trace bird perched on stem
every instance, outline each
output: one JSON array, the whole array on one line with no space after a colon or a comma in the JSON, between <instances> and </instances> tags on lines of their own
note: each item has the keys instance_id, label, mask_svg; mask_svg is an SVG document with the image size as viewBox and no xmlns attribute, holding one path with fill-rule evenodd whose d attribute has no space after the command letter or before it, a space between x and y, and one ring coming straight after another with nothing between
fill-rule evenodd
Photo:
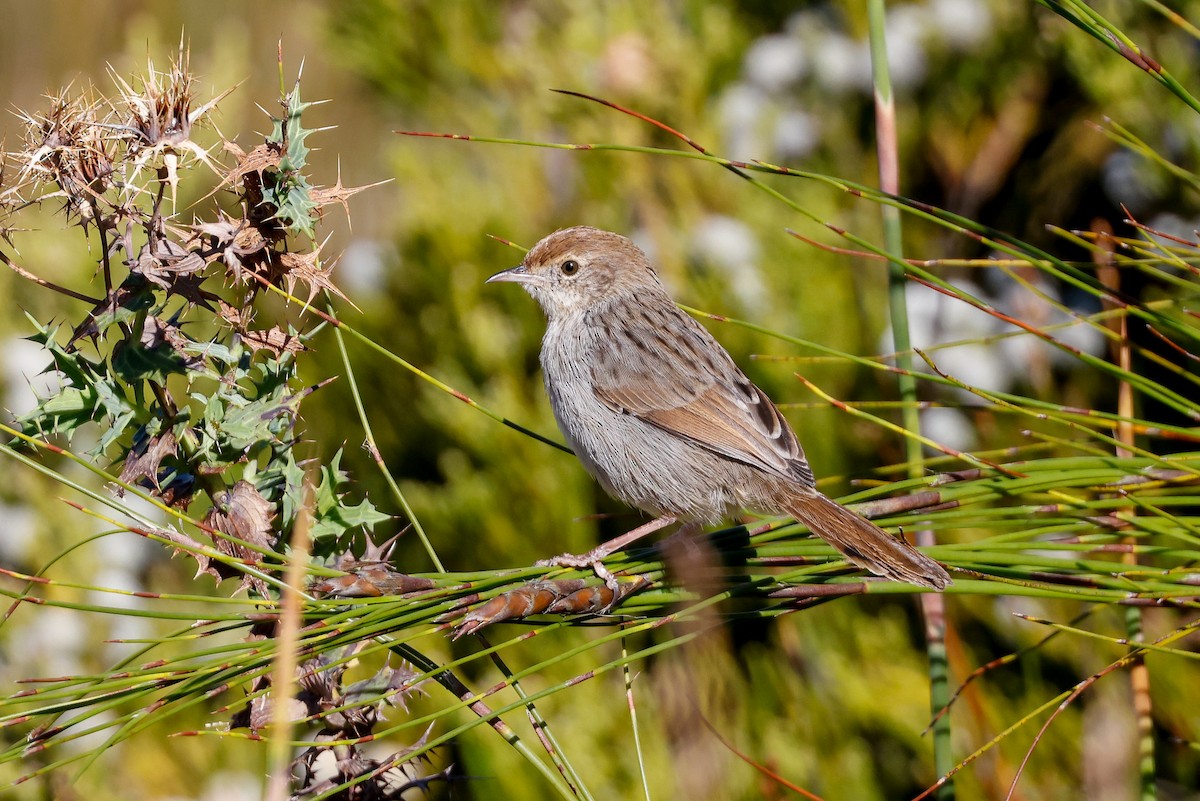
<instances>
[{"instance_id":1,"label":"bird perched on stem","mask_svg":"<svg viewBox=\"0 0 1200 801\"><path fill-rule=\"evenodd\" d=\"M708 331L674 304L643 251L622 235L580 225L558 231L537 242L519 266L493 275L487 282L517 282L538 302L548 319L540 357L547 392L559 427L586 469L611 495L658 518L581 556L563 555L550 562L560 565L591 566L611 583L612 578L599 561L655 529L681 520L689 530L725 519L741 510L794 516L856 564L883 577L941 591L952 581L943 567L912 546L820 493L796 434L771 400L745 375Z\"/></svg>"}]
</instances>

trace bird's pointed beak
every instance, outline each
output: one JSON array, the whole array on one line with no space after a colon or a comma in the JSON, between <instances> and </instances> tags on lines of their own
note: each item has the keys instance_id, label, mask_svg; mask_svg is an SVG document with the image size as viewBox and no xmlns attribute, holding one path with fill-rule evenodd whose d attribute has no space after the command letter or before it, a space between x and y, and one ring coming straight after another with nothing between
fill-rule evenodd
<instances>
[{"instance_id":1,"label":"bird's pointed beak","mask_svg":"<svg viewBox=\"0 0 1200 801\"><path fill-rule=\"evenodd\" d=\"M488 278L485 283L505 282L528 283L533 279L533 275L525 265L522 264L517 266L497 273Z\"/></svg>"}]
</instances>

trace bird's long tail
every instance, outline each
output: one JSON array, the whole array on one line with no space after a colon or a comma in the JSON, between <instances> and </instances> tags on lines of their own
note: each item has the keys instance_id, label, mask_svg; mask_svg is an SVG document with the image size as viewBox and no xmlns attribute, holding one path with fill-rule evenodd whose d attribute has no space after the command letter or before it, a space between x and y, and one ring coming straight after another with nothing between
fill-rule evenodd
<instances>
[{"instance_id":1,"label":"bird's long tail","mask_svg":"<svg viewBox=\"0 0 1200 801\"><path fill-rule=\"evenodd\" d=\"M798 494L789 499L786 511L832 545L854 563L876 574L893 580L907 582L940 591L951 583L951 578L940 564L914 548L901 538L890 534L871 522L815 491L810 493Z\"/></svg>"}]
</instances>

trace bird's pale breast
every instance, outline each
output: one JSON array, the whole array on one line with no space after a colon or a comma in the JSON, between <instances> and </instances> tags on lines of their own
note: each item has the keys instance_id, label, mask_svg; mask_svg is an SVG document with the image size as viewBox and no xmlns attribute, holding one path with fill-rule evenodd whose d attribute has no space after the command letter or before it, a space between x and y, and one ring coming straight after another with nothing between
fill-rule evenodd
<instances>
[{"instance_id":1,"label":"bird's pale breast","mask_svg":"<svg viewBox=\"0 0 1200 801\"><path fill-rule=\"evenodd\" d=\"M587 471L592 474L608 493L630 505L656 515L666 514L713 523L726 518L735 510L762 506L755 497L746 497L745 488L763 482L761 472L734 462L635 417L612 409L597 397L590 366L595 360L587 357L593 348L604 347L604 331L577 318L565 317L551 321L544 336L541 359L546 387L559 427Z\"/></svg>"}]
</instances>

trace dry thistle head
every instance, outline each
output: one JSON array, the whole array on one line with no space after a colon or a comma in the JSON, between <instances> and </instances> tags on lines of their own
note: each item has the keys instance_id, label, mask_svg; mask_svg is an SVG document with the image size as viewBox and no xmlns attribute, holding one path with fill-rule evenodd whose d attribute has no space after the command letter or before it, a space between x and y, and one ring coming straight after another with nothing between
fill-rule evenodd
<instances>
[{"instance_id":1,"label":"dry thistle head","mask_svg":"<svg viewBox=\"0 0 1200 801\"><path fill-rule=\"evenodd\" d=\"M19 183L56 184L60 190L48 196L60 195L66 199L69 213L78 214L84 224L94 220L99 212L99 201L112 183L116 160L117 140L100 121L96 114L99 104L86 95L70 98L65 90L57 96L51 97L50 111L40 116L22 113L27 128Z\"/></svg>"},{"instance_id":2,"label":"dry thistle head","mask_svg":"<svg viewBox=\"0 0 1200 801\"><path fill-rule=\"evenodd\" d=\"M167 71L156 71L153 61L148 59L146 73L141 79L141 91L110 69L110 74L117 88L119 99L126 108L120 109L114 102L113 111L118 116L128 115L123 130L128 138L128 155L133 167L131 178L144 166L165 169L167 182L171 187L173 207L177 190L180 155L190 154L218 174L220 170L209 158L207 151L191 139L193 129L235 86L196 109L192 108L194 79L190 71L190 52L181 41L178 58L172 60Z\"/></svg>"},{"instance_id":3,"label":"dry thistle head","mask_svg":"<svg viewBox=\"0 0 1200 801\"><path fill-rule=\"evenodd\" d=\"M193 121L191 113L193 79L188 68L189 55L186 51L181 53L181 61L172 61L167 72L156 71L153 62L148 59L146 75L142 80L143 89L140 93L134 92L128 83L114 76L131 116L129 126L137 135L130 145L131 152L146 148L170 149L190 139Z\"/></svg>"},{"instance_id":4,"label":"dry thistle head","mask_svg":"<svg viewBox=\"0 0 1200 801\"><path fill-rule=\"evenodd\" d=\"M11 154L5 151L2 143L0 143L0 238L12 245L13 241L11 237L14 228L8 224L9 217L26 203L20 193L21 187L20 183L11 184L8 169Z\"/></svg>"}]
</instances>

